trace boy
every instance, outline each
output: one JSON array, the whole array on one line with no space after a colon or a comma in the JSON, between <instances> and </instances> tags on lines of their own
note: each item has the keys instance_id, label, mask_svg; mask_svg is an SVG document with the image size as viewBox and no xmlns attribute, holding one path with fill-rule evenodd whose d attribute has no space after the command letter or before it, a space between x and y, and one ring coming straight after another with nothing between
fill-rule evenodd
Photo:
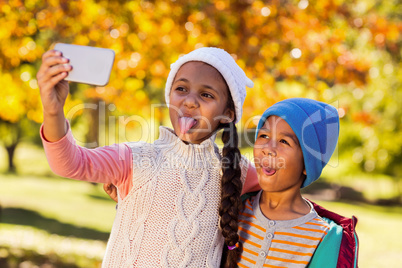
<instances>
[{"instance_id":1,"label":"boy","mask_svg":"<svg viewBox=\"0 0 402 268\"><path fill-rule=\"evenodd\" d=\"M336 147L339 131L339 119L337 111L334 107L314 100L299 98L285 100L277 103L265 111L260 120L256 130L256 140L254 148L254 160L260 185L262 190L257 193L247 195L239 220L239 234L241 243L237 248L229 247L228 258L236 258L236 252L242 253L236 265L243 267L357 267L357 237L354 229L356 222L356 218L348 219L327 210L302 197L300 189L309 185L319 178L322 170L329 160Z\"/></svg>"}]
</instances>

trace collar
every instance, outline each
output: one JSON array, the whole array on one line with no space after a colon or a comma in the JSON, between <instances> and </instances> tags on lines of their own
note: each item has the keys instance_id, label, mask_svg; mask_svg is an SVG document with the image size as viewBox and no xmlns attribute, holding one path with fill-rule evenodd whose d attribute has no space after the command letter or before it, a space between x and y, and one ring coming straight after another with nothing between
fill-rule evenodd
<instances>
[{"instance_id":1,"label":"collar","mask_svg":"<svg viewBox=\"0 0 402 268\"><path fill-rule=\"evenodd\" d=\"M312 220L313 219L318 216L311 203L307 200L306 200L308 204L310 207L310 212L307 214L303 216L296 219L290 220L271 220L265 216L262 212L260 208L260 199L262 191L262 189L255 197L253 204L253 210L257 219L265 226L274 227L275 229L282 228L291 228L305 223Z\"/></svg>"},{"instance_id":2,"label":"collar","mask_svg":"<svg viewBox=\"0 0 402 268\"><path fill-rule=\"evenodd\" d=\"M159 129L160 135L154 144L162 150L169 154L171 156L186 162L191 161L197 161L199 162L210 161L209 156L220 160L219 148L215 143L216 133L209 138L198 144L185 143L174 133L173 129L161 126Z\"/></svg>"}]
</instances>

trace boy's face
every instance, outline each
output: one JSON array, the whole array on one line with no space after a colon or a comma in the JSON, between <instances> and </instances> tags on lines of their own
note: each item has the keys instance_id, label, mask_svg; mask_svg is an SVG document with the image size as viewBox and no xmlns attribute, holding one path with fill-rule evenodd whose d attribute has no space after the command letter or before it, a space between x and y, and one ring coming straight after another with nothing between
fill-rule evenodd
<instances>
[{"instance_id":1,"label":"boy's face","mask_svg":"<svg viewBox=\"0 0 402 268\"><path fill-rule=\"evenodd\" d=\"M278 116L270 116L266 121L264 125L259 131L254 147L254 160L258 176L259 183L262 189L267 192L282 192L290 190L299 190L306 173L304 166L303 155L298 139L294 132L287 122Z\"/></svg>"},{"instance_id":2,"label":"boy's face","mask_svg":"<svg viewBox=\"0 0 402 268\"><path fill-rule=\"evenodd\" d=\"M234 112L227 108L229 90L222 76L216 69L209 65L202 62L195 61L186 63L179 69L173 82L170 97L169 113L175 134L184 141L197 144L200 143L211 136L221 123L227 123L234 118Z\"/></svg>"}]
</instances>

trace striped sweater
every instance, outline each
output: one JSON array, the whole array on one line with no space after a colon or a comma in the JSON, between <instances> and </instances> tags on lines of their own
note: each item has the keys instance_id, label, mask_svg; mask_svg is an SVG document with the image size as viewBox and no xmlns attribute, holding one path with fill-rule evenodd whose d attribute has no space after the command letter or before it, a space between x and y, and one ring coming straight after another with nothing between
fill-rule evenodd
<instances>
[{"instance_id":1,"label":"striped sweater","mask_svg":"<svg viewBox=\"0 0 402 268\"><path fill-rule=\"evenodd\" d=\"M244 203L244 207L239 219L239 231L240 239L243 244L243 252L238 265L240 267L303 267L307 266L315 250L326 234L329 229L329 224L322 219L315 211L312 204L306 200L311 208L310 212L304 216L293 220L279 221L274 221L265 217L261 211L259 203L261 191L257 195L247 199Z\"/></svg>"}]
</instances>

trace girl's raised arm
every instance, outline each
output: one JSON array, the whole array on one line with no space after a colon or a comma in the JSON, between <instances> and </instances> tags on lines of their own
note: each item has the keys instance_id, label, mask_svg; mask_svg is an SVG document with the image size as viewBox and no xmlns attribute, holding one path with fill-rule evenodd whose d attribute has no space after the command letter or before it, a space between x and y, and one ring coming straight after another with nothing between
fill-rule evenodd
<instances>
[{"instance_id":1,"label":"girl's raised arm","mask_svg":"<svg viewBox=\"0 0 402 268\"><path fill-rule=\"evenodd\" d=\"M64 57L60 51L50 50L43 54L42 59L42 63L37 74L37 79L40 91L43 109L44 121L41 130L41 136L49 165L54 172L61 176L81 180L104 183L112 183L119 186L119 191L124 194L130 189L132 175L131 170L132 162L130 149L124 145L119 145L107 146L91 150L77 145L69 129L69 126L64 114L63 108L67 97L69 93L69 84L64 79L72 69L68 59Z\"/></svg>"}]
</instances>

